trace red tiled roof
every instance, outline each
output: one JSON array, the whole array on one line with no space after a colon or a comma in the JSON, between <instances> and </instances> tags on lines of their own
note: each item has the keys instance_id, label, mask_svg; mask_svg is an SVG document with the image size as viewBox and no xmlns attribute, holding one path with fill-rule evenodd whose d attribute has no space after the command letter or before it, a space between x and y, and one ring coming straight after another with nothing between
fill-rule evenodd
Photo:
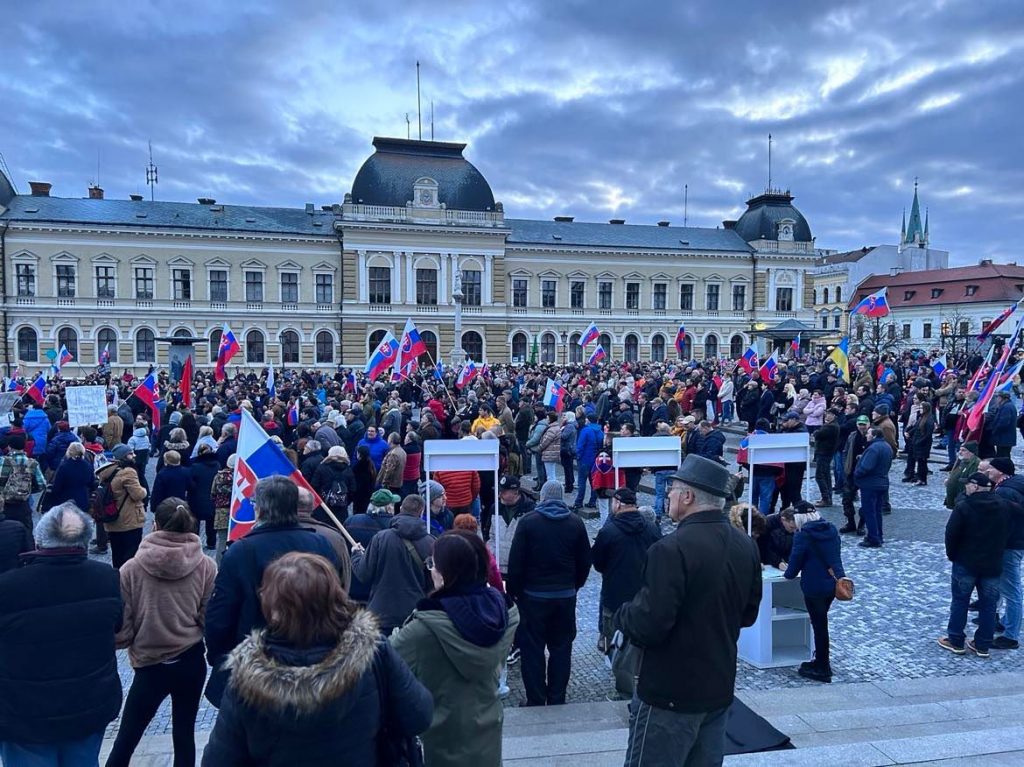
<instances>
[{"instance_id":1,"label":"red tiled roof","mask_svg":"<svg viewBox=\"0 0 1024 767\"><path fill-rule=\"evenodd\" d=\"M849 305L850 309L868 295L887 286L887 300L891 309L952 304L969 304L991 302L1017 302L1024 294L1024 267L1013 264L998 264L984 263L978 265L953 268L905 272L897 275L873 275L862 282L853 293ZM968 296L968 286L975 286L975 290ZM942 291L933 298L933 289Z\"/></svg>"}]
</instances>

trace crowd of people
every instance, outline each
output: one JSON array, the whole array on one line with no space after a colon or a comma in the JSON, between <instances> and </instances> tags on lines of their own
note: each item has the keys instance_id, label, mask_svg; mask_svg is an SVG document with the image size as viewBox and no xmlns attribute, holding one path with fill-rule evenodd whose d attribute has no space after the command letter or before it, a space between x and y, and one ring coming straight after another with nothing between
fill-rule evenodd
<instances>
[{"instance_id":1,"label":"crowd of people","mask_svg":"<svg viewBox=\"0 0 1024 767\"><path fill-rule=\"evenodd\" d=\"M841 535L859 536L861 548L882 548L891 464L905 454L905 483L935 483L928 461L936 439L946 453L947 551L952 564L952 604L945 648L957 653L1017 648L1021 621L1020 565L1024 549L1024 485L1009 455L1019 427L1014 387L997 395L980 425L968 428L967 413L980 394L969 383L982 358L963 359L939 376L930 357L906 355L884 359L852 358L848 383L825 358L788 359L769 381L731 361L494 367L459 390L453 376L423 370L396 382L366 381L344 369L329 377L313 371L279 371L272 395L262 374L241 373L222 383L200 372L183 398L183 384L160 380L161 400L153 407L132 393L139 382L129 374L103 379L111 400L106 423L70 429L63 388L78 382L51 381L45 401L15 407L0 435L0 752L6 765L95 764L106 725L122 717L107 765L127 765L163 700L171 698L175 765L195 764L194 724L202 695L220 710L202 764L339 764L385 764L422 746L427 765L500 764L502 712L509 664L520 663L526 706L565 704L577 627L577 596L594 568L602 575L598 649L619 663L630 644L643 654L633 676L628 765L665 764L720 755L735 682L737 636L756 619L764 567L801 581L816 651L797 673L820 683L833 679L827 617L844 570ZM260 478L252 497L257 523L243 539L227 543L242 410L248 411L304 478L308 489L285 477ZM729 461L724 428L748 433L808 432L818 497L807 498L806 462L751 465L744 442ZM423 473L424 444L441 439L497 440L499 475L462 469ZM678 438L681 462L642 469L614 467L613 442L640 435ZM123 705L115 649L125 648L135 675ZM567 392L557 410L542 404L550 377ZM839 500L847 522L839 530L820 514ZM978 610L978 631L967 641L963 629L970 609ZM584 522L599 517L594 537Z\"/></svg>"}]
</instances>

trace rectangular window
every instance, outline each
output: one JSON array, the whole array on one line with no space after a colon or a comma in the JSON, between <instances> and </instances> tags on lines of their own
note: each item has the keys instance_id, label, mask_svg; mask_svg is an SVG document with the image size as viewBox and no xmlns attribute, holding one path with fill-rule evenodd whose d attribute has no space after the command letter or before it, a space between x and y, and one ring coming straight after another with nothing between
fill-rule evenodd
<instances>
[{"instance_id":1,"label":"rectangular window","mask_svg":"<svg viewBox=\"0 0 1024 767\"><path fill-rule=\"evenodd\" d=\"M369 302L372 304L391 304L391 276L389 267L370 267L368 271L369 285Z\"/></svg>"},{"instance_id":2,"label":"rectangular window","mask_svg":"<svg viewBox=\"0 0 1024 767\"><path fill-rule=\"evenodd\" d=\"M666 310L667 302L667 285L664 283L655 283L653 287L653 292L652 299L653 309L657 311L662 311Z\"/></svg>"},{"instance_id":3,"label":"rectangular window","mask_svg":"<svg viewBox=\"0 0 1024 767\"><path fill-rule=\"evenodd\" d=\"M626 309L635 311L639 310L640 296L640 283L631 282L626 284Z\"/></svg>"},{"instance_id":4,"label":"rectangular window","mask_svg":"<svg viewBox=\"0 0 1024 767\"><path fill-rule=\"evenodd\" d=\"M263 284L263 273L260 271L245 271L245 291L246 301L250 303L262 303L264 299Z\"/></svg>"},{"instance_id":5,"label":"rectangular window","mask_svg":"<svg viewBox=\"0 0 1024 767\"><path fill-rule=\"evenodd\" d=\"M432 268L421 268L416 270L416 301L418 305L437 305L437 270Z\"/></svg>"},{"instance_id":6,"label":"rectangular window","mask_svg":"<svg viewBox=\"0 0 1024 767\"><path fill-rule=\"evenodd\" d=\"M827 314L822 316L821 321L821 328L827 330L828 328L828 320L829 318Z\"/></svg>"},{"instance_id":7,"label":"rectangular window","mask_svg":"<svg viewBox=\"0 0 1024 767\"><path fill-rule=\"evenodd\" d=\"M961 321L959 327L959 334L965 337L969 335L969 321Z\"/></svg>"},{"instance_id":8,"label":"rectangular window","mask_svg":"<svg viewBox=\"0 0 1024 767\"><path fill-rule=\"evenodd\" d=\"M584 281L572 281L570 289L571 309L584 309L585 285Z\"/></svg>"},{"instance_id":9,"label":"rectangular window","mask_svg":"<svg viewBox=\"0 0 1024 767\"><path fill-rule=\"evenodd\" d=\"M209 272L209 279L210 301L223 303L228 301L228 271L216 269Z\"/></svg>"},{"instance_id":10,"label":"rectangular window","mask_svg":"<svg viewBox=\"0 0 1024 767\"><path fill-rule=\"evenodd\" d=\"M887 327L887 338L891 341L896 339L896 327L894 323L890 323Z\"/></svg>"},{"instance_id":11,"label":"rectangular window","mask_svg":"<svg viewBox=\"0 0 1024 767\"><path fill-rule=\"evenodd\" d=\"M706 292L706 309L709 311L718 311L719 305L720 285L714 284L708 284Z\"/></svg>"},{"instance_id":12,"label":"rectangular window","mask_svg":"<svg viewBox=\"0 0 1024 767\"><path fill-rule=\"evenodd\" d=\"M467 306L482 306L482 272L477 270L468 270L463 272L462 287L464 296L463 303Z\"/></svg>"},{"instance_id":13,"label":"rectangular window","mask_svg":"<svg viewBox=\"0 0 1024 767\"><path fill-rule=\"evenodd\" d=\"M299 274L292 272L280 272L281 288L281 302L287 304L296 304L299 300Z\"/></svg>"},{"instance_id":14,"label":"rectangular window","mask_svg":"<svg viewBox=\"0 0 1024 767\"><path fill-rule=\"evenodd\" d=\"M32 297L36 296L35 267L33 264L18 264L16 268L17 282L17 295L20 297ZM22 359L28 359L23 357Z\"/></svg>"},{"instance_id":15,"label":"rectangular window","mask_svg":"<svg viewBox=\"0 0 1024 767\"><path fill-rule=\"evenodd\" d=\"M141 300L152 300L154 297L154 269L150 267L135 267L135 298Z\"/></svg>"},{"instance_id":16,"label":"rectangular window","mask_svg":"<svg viewBox=\"0 0 1024 767\"><path fill-rule=\"evenodd\" d=\"M776 310L788 312L793 310L793 289L789 287L780 287L776 289Z\"/></svg>"},{"instance_id":17,"label":"rectangular window","mask_svg":"<svg viewBox=\"0 0 1024 767\"><path fill-rule=\"evenodd\" d=\"M837 330L841 328L841 315L837 313L833 315L833 328Z\"/></svg>"},{"instance_id":18,"label":"rectangular window","mask_svg":"<svg viewBox=\"0 0 1024 767\"><path fill-rule=\"evenodd\" d=\"M76 294L76 274L74 265L57 265L56 269L57 287L57 296L60 298L74 298Z\"/></svg>"},{"instance_id":19,"label":"rectangular window","mask_svg":"<svg viewBox=\"0 0 1024 767\"><path fill-rule=\"evenodd\" d=\"M910 339L911 335L911 327L910 323L902 323L902 339L906 340Z\"/></svg>"},{"instance_id":20,"label":"rectangular window","mask_svg":"<svg viewBox=\"0 0 1024 767\"><path fill-rule=\"evenodd\" d=\"M528 283L526 279L522 278L515 278L512 282L512 291L513 307L520 308L525 308L527 305Z\"/></svg>"},{"instance_id":21,"label":"rectangular window","mask_svg":"<svg viewBox=\"0 0 1024 767\"><path fill-rule=\"evenodd\" d=\"M738 284L732 286L732 311L745 311L745 285Z\"/></svg>"},{"instance_id":22,"label":"rectangular window","mask_svg":"<svg viewBox=\"0 0 1024 767\"><path fill-rule=\"evenodd\" d=\"M116 294L115 281L115 267L111 266L95 266L96 280L96 298L115 298Z\"/></svg>"},{"instance_id":23,"label":"rectangular window","mask_svg":"<svg viewBox=\"0 0 1024 767\"><path fill-rule=\"evenodd\" d=\"M599 283L598 291L599 305L599 309L604 310L610 310L612 307L612 282L604 281Z\"/></svg>"},{"instance_id":24,"label":"rectangular window","mask_svg":"<svg viewBox=\"0 0 1024 767\"><path fill-rule=\"evenodd\" d=\"M940 336L948 336L952 335L952 328L950 322L942 322L940 326Z\"/></svg>"},{"instance_id":25,"label":"rectangular window","mask_svg":"<svg viewBox=\"0 0 1024 767\"><path fill-rule=\"evenodd\" d=\"M333 274L315 274L315 299L317 304L329 304L333 303Z\"/></svg>"},{"instance_id":26,"label":"rectangular window","mask_svg":"<svg viewBox=\"0 0 1024 767\"><path fill-rule=\"evenodd\" d=\"M542 308L555 308L556 302L557 281L546 279L541 282L542 292Z\"/></svg>"},{"instance_id":27,"label":"rectangular window","mask_svg":"<svg viewBox=\"0 0 1024 767\"><path fill-rule=\"evenodd\" d=\"M692 311L693 307L694 285L691 283L685 283L680 286L680 305L679 307L681 311Z\"/></svg>"},{"instance_id":28,"label":"rectangular window","mask_svg":"<svg viewBox=\"0 0 1024 767\"><path fill-rule=\"evenodd\" d=\"M932 336L932 323L924 323L923 326L922 337L925 339L930 339Z\"/></svg>"},{"instance_id":29,"label":"rectangular window","mask_svg":"<svg viewBox=\"0 0 1024 767\"><path fill-rule=\"evenodd\" d=\"M187 269L172 269L173 293L173 298L177 301L191 301L191 272Z\"/></svg>"}]
</instances>

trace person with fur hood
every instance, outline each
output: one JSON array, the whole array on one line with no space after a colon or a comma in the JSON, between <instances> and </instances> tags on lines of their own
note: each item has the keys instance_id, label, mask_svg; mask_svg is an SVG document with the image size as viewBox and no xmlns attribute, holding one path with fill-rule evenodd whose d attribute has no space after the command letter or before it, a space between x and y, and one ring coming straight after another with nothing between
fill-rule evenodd
<instances>
[{"instance_id":1,"label":"person with fur hood","mask_svg":"<svg viewBox=\"0 0 1024 767\"><path fill-rule=\"evenodd\" d=\"M231 674L218 717L203 756L202 767L231 767L235 765L302 765L306 767L371 767L377 764L378 733L385 724L392 738L411 738L429 728L434 709L430 694L390 645L380 639L376 618L370 611L356 608L345 596L334 565L315 553L290 552L276 560L265 570L259 592L261 610L267 617L267 627L253 631L231 652L228 662Z\"/></svg>"}]
</instances>

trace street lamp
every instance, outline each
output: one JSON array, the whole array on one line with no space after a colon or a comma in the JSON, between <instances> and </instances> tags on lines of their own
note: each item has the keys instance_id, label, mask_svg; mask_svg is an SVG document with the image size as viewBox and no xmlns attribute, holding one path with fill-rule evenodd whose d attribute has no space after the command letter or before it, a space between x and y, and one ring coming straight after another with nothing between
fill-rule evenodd
<instances>
[{"instance_id":1,"label":"street lamp","mask_svg":"<svg viewBox=\"0 0 1024 767\"><path fill-rule=\"evenodd\" d=\"M565 363L567 367L569 363L569 357L568 334L564 329L561 333L561 338L562 344L565 348Z\"/></svg>"},{"instance_id":2,"label":"street lamp","mask_svg":"<svg viewBox=\"0 0 1024 767\"><path fill-rule=\"evenodd\" d=\"M460 369L465 360L465 352L461 345L462 327L462 304L464 299L464 295L462 289L462 283L461 270L457 270L454 275L454 283L452 297L455 303L454 326L454 340L451 358L452 369Z\"/></svg>"}]
</instances>

